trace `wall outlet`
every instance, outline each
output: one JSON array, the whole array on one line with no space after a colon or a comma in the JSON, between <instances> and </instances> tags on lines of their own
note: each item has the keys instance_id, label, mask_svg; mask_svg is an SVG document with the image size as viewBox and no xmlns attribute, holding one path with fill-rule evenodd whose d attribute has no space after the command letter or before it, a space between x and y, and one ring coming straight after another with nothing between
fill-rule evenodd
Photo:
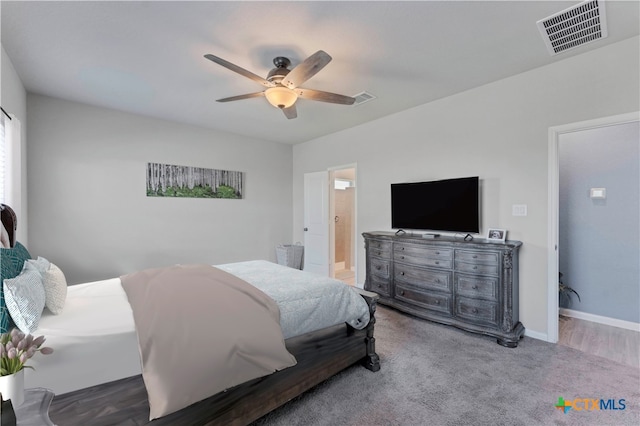
<instances>
[{"instance_id":1,"label":"wall outlet","mask_svg":"<svg viewBox=\"0 0 640 426\"><path fill-rule=\"evenodd\" d=\"M512 205L512 215L515 216L527 216L527 205Z\"/></svg>"}]
</instances>

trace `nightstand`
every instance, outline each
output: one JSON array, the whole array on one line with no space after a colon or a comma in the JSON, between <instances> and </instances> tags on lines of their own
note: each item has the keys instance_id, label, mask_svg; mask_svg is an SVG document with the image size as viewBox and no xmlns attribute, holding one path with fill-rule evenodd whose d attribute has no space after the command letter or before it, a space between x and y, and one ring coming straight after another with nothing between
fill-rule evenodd
<instances>
[{"instance_id":1,"label":"nightstand","mask_svg":"<svg viewBox=\"0 0 640 426\"><path fill-rule=\"evenodd\" d=\"M18 426L55 426L49 417L48 413L50 405L54 397L54 393L48 389L42 388L25 389L25 400L20 406L14 409L16 416Z\"/></svg>"}]
</instances>

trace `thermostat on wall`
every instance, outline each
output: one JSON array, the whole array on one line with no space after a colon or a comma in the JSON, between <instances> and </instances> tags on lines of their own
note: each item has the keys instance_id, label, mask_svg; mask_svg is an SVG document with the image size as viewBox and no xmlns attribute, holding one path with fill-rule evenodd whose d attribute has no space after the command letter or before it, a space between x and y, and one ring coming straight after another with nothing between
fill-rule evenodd
<instances>
[{"instance_id":1,"label":"thermostat on wall","mask_svg":"<svg viewBox=\"0 0 640 426\"><path fill-rule=\"evenodd\" d=\"M595 199L605 199L606 197L606 188L591 188L590 191L590 198Z\"/></svg>"}]
</instances>

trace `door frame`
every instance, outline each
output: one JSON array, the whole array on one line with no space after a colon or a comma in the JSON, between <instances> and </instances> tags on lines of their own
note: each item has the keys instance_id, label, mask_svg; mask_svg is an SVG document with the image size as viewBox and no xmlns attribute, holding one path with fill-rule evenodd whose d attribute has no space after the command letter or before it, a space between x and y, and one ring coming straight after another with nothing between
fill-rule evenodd
<instances>
[{"instance_id":1,"label":"door frame","mask_svg":"<svg viewBox=\"0 0 640 426\"><path fill-rule=\"evenodd\" d=\"M548 133L548 237L547 248L548 270L547 319L547 342L557 343L559 334L559 305L558 284L559 262L558 248L559 236L559 157L558 153L559 139L562 134L640 121L640 111L634 112L550 127Z\"/></svg>"},{"instance_id":2,"label":"door frame","mask_svg":"<svg viewBox=\"0 0 640 426\"><path fill-rule=\"evenodd\" d=\"M354 220L352 230L352 241L358 241L357 237L358 233L358 223L357 219L358 215L357 206L358 176L357 163L343 165L330 167L327 169L329 173L329 255L330 277L335 278L335 222L331 218L335 217L334 175L336 171L346 169L355 169L354 203L354 210L353 214ZM357 287L358 281L358 251L355 246L352 247L353 253L353 262L356 266L355 271L355 284Z\"/></svg>"}]
</instances>

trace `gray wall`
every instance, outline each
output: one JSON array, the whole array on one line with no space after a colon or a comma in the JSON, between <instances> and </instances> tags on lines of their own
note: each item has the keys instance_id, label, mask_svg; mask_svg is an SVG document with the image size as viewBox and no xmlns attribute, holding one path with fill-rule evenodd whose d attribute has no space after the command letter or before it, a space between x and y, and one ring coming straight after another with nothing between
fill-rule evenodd
<instances>
[{"instance_id":1,"label":"gray wall","mask_svg":"<svg viewBox=\"0 0 640 426\"><path fill-rule=\"evenodd\" d=\"M635 37L627 40L567 59L560 57L552 64L312 141L294 146L294 241L302 240L303 218L303 173L325 170L329 167L357 163L358 282L362 285L364 278L364 243L360 234L365 231L390 230L390 183L479 175L482 181L482 233L491 227L508 229L508 239L524 241L520 259L520 319L528 330L545 339L547 328L548 149L548 127L640 110L640 73L639 62L640 38ZM511 216L512 204L528 204L528 217Z\"/></svg>"},{"instance_id":2,"label":"gray wall","mask_svg":"<svg viewBox=\"0 0 640 426\"><path fill-rule=\"evenodd\" d=\"M614 126L562 134L559 140L560 197L559 238L559 267L563 275L563 282L579 292L581 301L573 295L570 308L582 312L639 323L640 319L640 123L636 122ZM606 187L606 199L590 199L590 188Z\"/></svg>"},{"instance_id":3,"label":"gray wall","mask_svg":"<svg viewBox=\"0 0 640 426\"><path fill-rule=\"evenodd\" d=\"M292 146L250 139L201 128L154 119L42 96L29 94L27 99L28 111L28 185L30 237L29 249L34 256L44 256L60 266L71 284L113 277L144 268L164 266L176 263L201 263L213 264L254 259L275 260L275 245L291 241L292 197ZM245 199L239 200L146 197L146 166L148 162L165 163L245 172Z\"/></svg>"}]
</instances>

